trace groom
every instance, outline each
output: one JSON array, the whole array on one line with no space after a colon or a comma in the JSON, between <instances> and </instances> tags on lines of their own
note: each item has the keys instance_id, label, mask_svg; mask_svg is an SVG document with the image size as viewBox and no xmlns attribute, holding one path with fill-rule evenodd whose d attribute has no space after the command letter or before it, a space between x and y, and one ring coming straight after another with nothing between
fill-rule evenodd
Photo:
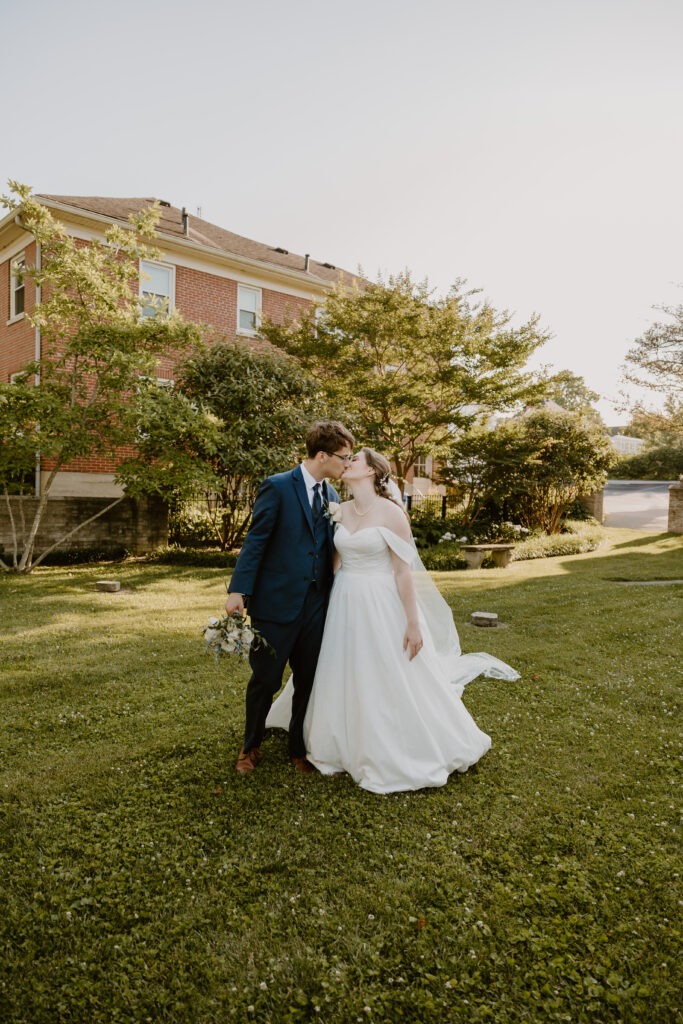
<instances>
[{"instance_id":1,"label":"groom","mask_svg":"<svg viewBox=\"0 0 683 1024\"><path fill-rule=\"evenodd\" d=\"M307 459L293 470L268 477L260 487L254 505L251 522L230 583L226 612L245 614L247 606L253 624L273 650L252 647L250 658L252 673L246 692L246 722L244 744L236 763L236 771L243 776L252 772L258 763L267 715L274 696L280 687L287 661L292 668L294 692L289 730L289 759L298 771L308 774L314 770L305 756L303 725L321 644L327 606L333 575L333 525L324 513L328 500L339 501L337 493L324 478L338 479L349 461L354 438L340 422L328 421L313 424L306 437Z\"/></svg>"}]
</instances>

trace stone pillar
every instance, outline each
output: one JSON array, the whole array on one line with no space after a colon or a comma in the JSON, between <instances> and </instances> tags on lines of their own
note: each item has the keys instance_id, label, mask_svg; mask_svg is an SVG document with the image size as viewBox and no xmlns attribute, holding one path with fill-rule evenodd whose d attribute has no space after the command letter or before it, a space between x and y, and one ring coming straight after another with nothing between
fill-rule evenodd
<instances>
[{"instance_id":1,"label":"stone pillar","mask_svg":"<svg viewBox=\"0 0 683 1024\"><path fill-rule=\"evenodd\" d=\"M588 495L583 495L579 497L580 502L589 513L601 524L604 522L604 488Z\"/></svg>"},{"instance_id":2,"label":"stone pillar","mask_svg":"<svg viewBox=\"0 0 683 1024\"><path fill-rule=\"evenodd\" d=\"M676 534L683 534L683 476L681 476L678 482L669 486L668 532Z\"/></svg>"}]
</instances>

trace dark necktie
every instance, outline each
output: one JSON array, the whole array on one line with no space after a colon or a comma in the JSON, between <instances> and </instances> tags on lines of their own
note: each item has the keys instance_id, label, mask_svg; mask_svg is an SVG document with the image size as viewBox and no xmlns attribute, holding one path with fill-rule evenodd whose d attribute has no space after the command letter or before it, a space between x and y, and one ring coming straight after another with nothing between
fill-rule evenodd
<instances>
[{"instance_id":1,"label":"dark necktie","mask_svg":"<svg viewBox=\"0 0 683 1024\"><path fill-rule=\"evenodd\" d=\"M318 482L314 487L313 495L312 510L314 522L318 520L322 511L322 504L320 490L320 485Z\"/></svg>"}]
</instances>

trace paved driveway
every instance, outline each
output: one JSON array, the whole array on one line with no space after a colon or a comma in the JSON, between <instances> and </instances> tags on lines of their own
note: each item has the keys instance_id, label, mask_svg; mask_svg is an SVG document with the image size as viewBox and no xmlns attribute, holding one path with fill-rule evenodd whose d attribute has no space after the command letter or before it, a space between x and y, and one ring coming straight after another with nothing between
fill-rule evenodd
<instances>
[{"instance_id":1,"label":"paved driveway","mask_svg":"<svg viewBox=\"0 0 683 1024\"><path fill-rule=\"evenodd\" d=\"M623 527L652 532L667 532L669 488L671 482L651 481L608 481L605 487L604 498L604 526Z\"/></svg>"}]
</instances>

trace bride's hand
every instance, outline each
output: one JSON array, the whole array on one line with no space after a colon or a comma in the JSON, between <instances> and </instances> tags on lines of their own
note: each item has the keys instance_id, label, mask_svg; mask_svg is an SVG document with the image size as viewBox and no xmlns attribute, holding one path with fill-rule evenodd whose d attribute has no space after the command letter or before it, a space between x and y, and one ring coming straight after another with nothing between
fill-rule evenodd
<instances>
[{"instance_id":1,"label":"bride's hand","mask_svg":"<svg viewBox=\"0 0 683 1024\"><path fill-rule=\"evenodd\" d=\"M412 661L415 656L419 653L423 645L423 641L421 632L418 626L413 626L409 625L406 629L403 641L403 650L408 651L409 661Z\"/></svg>"}]
</instances>

